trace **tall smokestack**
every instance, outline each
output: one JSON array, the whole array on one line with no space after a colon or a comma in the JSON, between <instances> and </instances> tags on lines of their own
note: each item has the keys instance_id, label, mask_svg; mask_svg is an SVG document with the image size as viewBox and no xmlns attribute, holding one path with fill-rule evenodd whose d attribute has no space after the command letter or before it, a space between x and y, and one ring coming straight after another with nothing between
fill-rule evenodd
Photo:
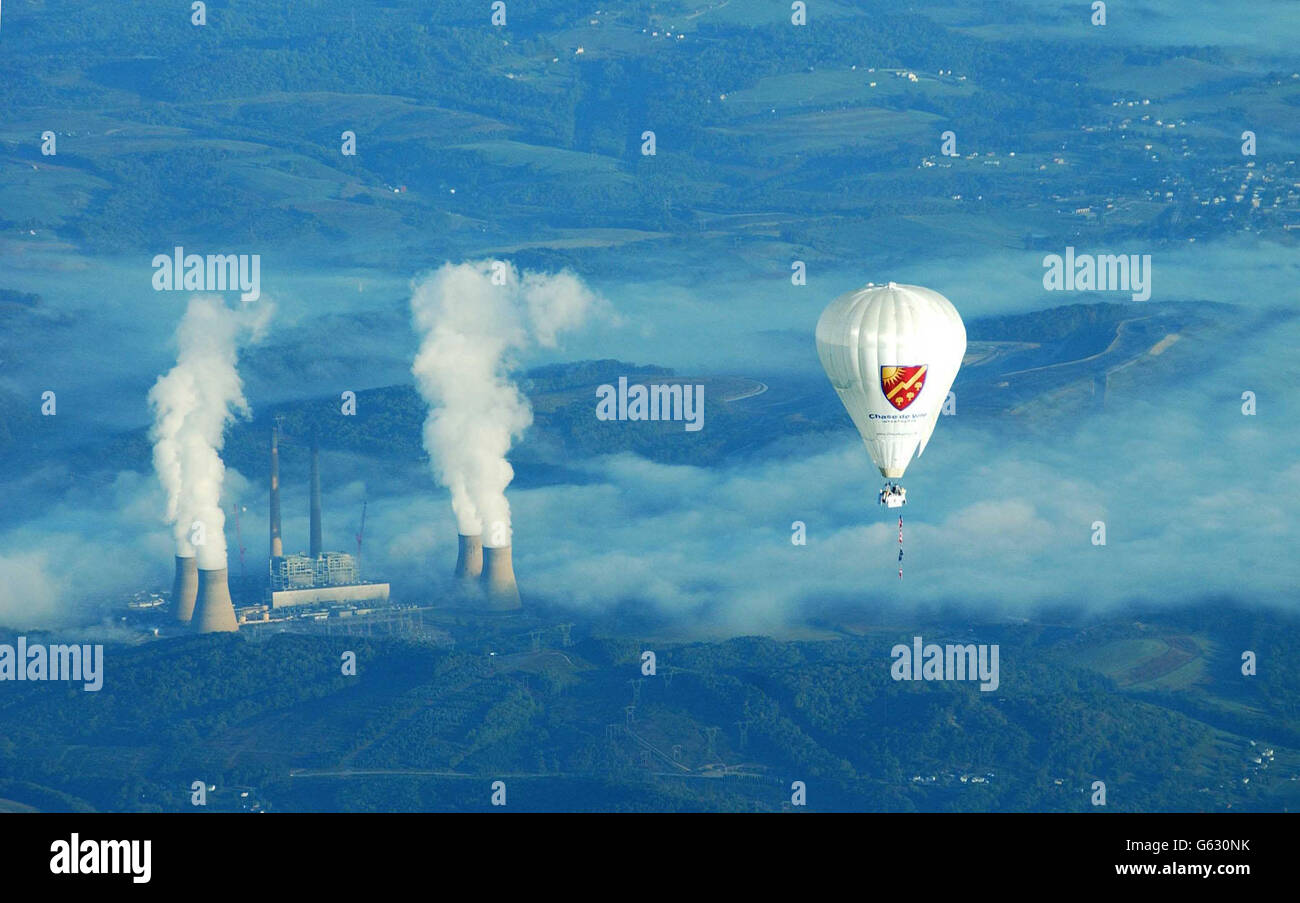
<instances>
[{"instance_id":1,"label":"tall smokestack","mask_svg":"<svg viewBox=\"0 0 1300 903\"><path fill-rule=\"evenodd\" d=\"M487 547L483 549L483 566L481 582L487 598L486 607L492 610L509 610L521 608L521 601L513 570L511 545L502 547Z\"/></svg>"},{"instance_id":2,"label":"tall smokestack","mask_svg":"<svg viewBox=\"0 0 1300 903\"><path fill-rule=\"evenodd\" d=\"M195 609L198 586L198 576L195 556L186 557L176 556L175 561L175 575L172 593L173 611L177 621L186 624L190 623Z\"/></svg>"},{"instance_id":3,"label":"tall smokestack","mask_svg":"<svg viewBox=\"0 0 1300 903\"><path fill-rule=\"evenodd\" d=\"M279 469L278 440L278 423L272 428L270 458L270 508L269 512L270 532L270 557L283 557L283 548L281 536L280 492Z\"/></svg>"},{"instance_id":4,"label":"tall smokestack","mask_svg":"<svg viewBox=\"0 0 1300 903\"><path fill-rule=\"evenodd\" d=\"M465 580L474 580L481 576L483 569L483 549L481 535L470 535L458 534L458 555L455 571L455 577Z\"/></svg>"},{"instance_id":5,"label":"tall smokestack","mask_svg":"<svg viewBox=\"0 0 1300 903\"><path fill-rule=\"evenodd\" d=\"M200 633L225 632L233 632L239 630L228 586L228 571L225 567L212 570L198 569L198 588L197 601L194 613L194 622Z\"/></svg>"},{"instance_id":6,"label":"tall smokestack","mask_svg":"<svg viewBox=\"0 0 1300 903\"><path fill-rule=\"evenodd\" d=\"M319 464L319 450L316 436L313 432L311 448L310 479L310 556L314 559L321 557L322 553L321 494Z\"/></svg>"}]
</instances>

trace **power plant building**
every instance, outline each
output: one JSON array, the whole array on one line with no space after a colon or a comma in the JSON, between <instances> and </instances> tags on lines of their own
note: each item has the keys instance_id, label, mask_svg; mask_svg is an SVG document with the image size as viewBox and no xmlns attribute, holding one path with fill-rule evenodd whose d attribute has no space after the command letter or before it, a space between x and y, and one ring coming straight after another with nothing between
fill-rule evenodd
<instances>
[{"instance_id":1,"label":"power plant building","mask_svg":"<svg viewBox=\"0 0 1300 903\"><path fill-rule=\"evenodd\" d=\"M388 583L364 583L335 586L326 586L276 591L271 591L271 608L275 609L311 605L342 604L367 601L385 603L389 601L390 587Z\"/></svg>"},{"instance_id":2,"label":"power plant building","mask_svg":"<svg viewBox=\"0 0 1300 903\"><path fill-rule=\"evenodd\" d=\"M360 583L355 557L347 553L331 552L318 557L294 555L271 559L270 583L272 591Z\"/></svg>"},{"instance_id":3,"label":"power plant building","mask_svg":"<svg viewBox=\"0 0 1300 903\"><path fill-rule=\"evenodd\" d=\"M316 558L304 555L292 555L272 559L270 567L271 608L339 602L366 601L387 601L389 597L389 583L364 583L360 581L355 557L347 553L327 552Z\"/></svg>"},{"instance_id":4,"label":"power plant building","mask_svg":"<svg viewBox=\"0 0 1300 903\"><path fill-rule=\"evenodd\" d=\"M310 555L283 555L279 516L280 500L278 426L272 433L271 456L271 555L269 567L269 596L272 609L300 606L362 602L388 602L390 593L389 584L361 582L357 560L353 555L341 552L323 552L322 547L322 509L318 443L313 435L311 445L309 508Z\"/></svg>"}]
</instances>

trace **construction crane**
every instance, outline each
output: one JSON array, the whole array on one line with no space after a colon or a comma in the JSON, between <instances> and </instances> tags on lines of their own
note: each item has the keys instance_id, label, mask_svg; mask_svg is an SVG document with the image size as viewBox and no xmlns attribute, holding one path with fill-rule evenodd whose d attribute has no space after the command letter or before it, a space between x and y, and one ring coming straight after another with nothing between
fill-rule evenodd
<instances>
[{"instance_id":1,"label":"construction crane","mask_svg":"<svg viewBox=\"0 0 1300 903\"><path fill-rule=\"evenodd\" d=\"M367 500L363 500L363 508L361 517L359 530L356 536L357 551L356 560L357 573L360 574L361 566L362 548L367 504Z\"/></svg>"}]
</instances>

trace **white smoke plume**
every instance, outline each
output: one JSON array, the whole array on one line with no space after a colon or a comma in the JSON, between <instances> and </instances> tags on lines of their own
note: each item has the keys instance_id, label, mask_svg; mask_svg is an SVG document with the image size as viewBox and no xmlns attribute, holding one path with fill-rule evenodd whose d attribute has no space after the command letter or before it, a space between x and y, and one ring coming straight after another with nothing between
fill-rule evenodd
<instances>
[{"instance_id":1,"label":"white smoke plume","mask_svg":"<svg viewBox=\"0 0 1300 903\"><path fill-rule=\"evenodd\" d=\"M219 297L194 296L176 332L177 364L157 381L148 394L155 420L151 433L155 469L167 496L166 520L173 526L177 557L198 557L197 566L206 570L228 566L221 493L225 470L220 454L226 425L236 417L250 415L237 369L238 341L242 332L251 331L255 338L269 314L270 306L261 306L257 313L229 310Z\"/></svg>"},{"instance_id":2,"label":"white smoke plume","mask_svg":"<svg viewBox=\"0 0 1300 903\"><path fill-rule=\"evenodd\" d=\"M532 408L509 375L515 363L512 355L533 344L554 348L560 332L578 326L603 304L574 274L520 273L508 262L486 260L445 265L414 284L411 304L414 323L422 341L412 368L419 391L431 407L422 434L439 482L450 490L460 534L482 534L485 547L510 545L510 509L504 493L514 474L505 455L532 422Z\"/></svg>"}]
</instances>

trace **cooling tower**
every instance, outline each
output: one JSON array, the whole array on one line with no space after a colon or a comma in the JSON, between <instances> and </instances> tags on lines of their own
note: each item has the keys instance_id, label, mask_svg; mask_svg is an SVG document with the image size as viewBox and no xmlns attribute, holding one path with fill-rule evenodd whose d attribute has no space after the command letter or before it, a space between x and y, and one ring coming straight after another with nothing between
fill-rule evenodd
<instances>
[{"instance_id":1,"label":"cooling tower","mask_svg":"<svg viewBox=\"0 0 1300 903\"><path fill-rule=\"evenodd\" d=\"M198 576L195 556L186 557L176 556L175 561L175 575L172 593L172 608L177 621L186 624L190 623L195 609L198 587Z\"/></svg>"},{"instance_id":2,"label":"cooling tower","mask_svg":"<svg viewBox=\"0 0 1300 903\"><path fill-rule=\"evenodd\" d=\"M280 492L278 443L278 427L273 427L271 439L270 460L270 508L269 513L270 535L270 556L274 558L283 556L281 533Z\"/></svg>"},{"instance_id":3,"label":"cooling tower","mask_svg":"<svg viewBox=\"0 0 1300 903\"><path fill-rule=\"evenodd\" d=\"M321 491L319 465L319 451L316 439L313 434L311 449L310 484L310 557L314 559L320 558L322 554Z\"/></svg>"},{"instance_id":4,"label":"cooling tower","mask_svg":"<svg viewBox=\"0 0 1300 903\"><path fill-rule=\"evenodd\" d=\"M479 578L483 570L483 551L481 535L470 535L458 534L458 555L455 571L456 578L470 580Z\"/></svg>"},{"instance_id":5,"label":"cooling tower","mask_svg":"<svg viewBox=\"0 0 1300 903\"><path fill-rule=\"evenodd\" d=\"M198 569L198 592L193 621L200 633L225 632L233 632L239 630L228 586L228 568L212 570Z\"/></svg>"},{"instance_id":6,"label":"cooling tower","mask_svg":"<svg viewBox=\"0 0 1300 903\"><path fill-rule=\"evenodd\" d=\"M493 610L507 610L521 608L521 602L512 565L512 550L510 546L496 548L488 547L483 549L483 566L481 582L486 595L486 608Z\"/></svg>"}]
</instances>

